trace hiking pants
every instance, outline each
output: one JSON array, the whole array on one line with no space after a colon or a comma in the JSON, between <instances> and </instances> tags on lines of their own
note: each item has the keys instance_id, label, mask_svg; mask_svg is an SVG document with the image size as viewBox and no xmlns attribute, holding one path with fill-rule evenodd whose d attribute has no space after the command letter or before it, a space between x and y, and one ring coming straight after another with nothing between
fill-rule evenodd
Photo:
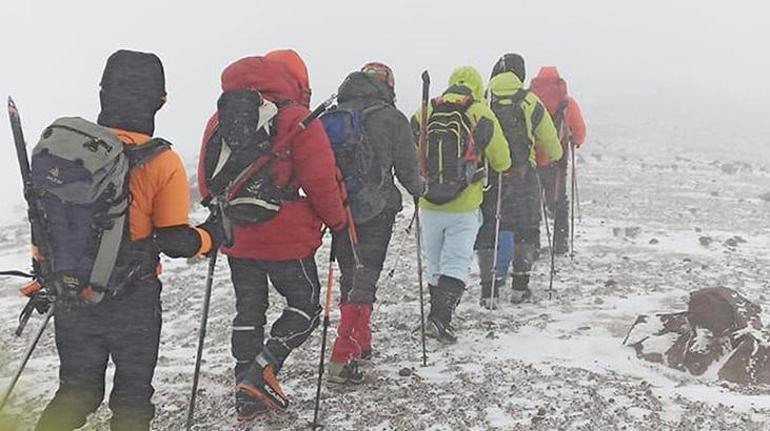
<instances>
[{"instance_id":1,"label":"hiking pants","mask_svg":"<svg viewBox=\"0 0 770 431\"><path fill-rule=\"evenodd\" d=\"M554 244L566 245L569 235L569 200L567 194L567 186L566 182L568 165L565 161L550 165L538 167L538 170L545 193L545 201L547 209L553 214L555 223L554 230Z\"/></svg>"},{"instance_id":2,"label":"hiking pants","mask_svg":"<svg viewBox=\"0 0 770 431\"><path fill-rule=\"evenodd\" d=\"M505 284L512 262L514 275L522 275L528 277L535 259L535 254L540 233L539 228L542 201L540 195L540 189L535 169L530 169L524 179L514 184L508 184L504 194L506 198L502 205L501 226L498 241L498 249L495 279L498 285ZM495 229L494 208L489 205L490 196L495 190L491 190L485 197L484 216L484 223L479 232L475 246L477 253L481 279L482 283L492 283L492 275L494 252L494 241Z\"/></svg>"},{"instance_id":3,"label":"hiking pants","mask_svg":"<svg viewBox=\"0 0 770 431\"><path fill-rule=\"evenodd\" d=\"M267 349L276 361L276 371L280 368L292 350L300 346L318 325L321 308L319 301L320 287L315 259L312 255L303 259L275 262L228 257L236 298L236 315L233 321L231 343L232 355L236 360L235 371L236 377L248 368L263 349ZM272 325L269 340L265 343L264 327L266 323L266 313L269 304L268 295L268 279L273 286L286 300L286 306L280 316Z\"/></svg>"},{"instance_id":4,"label":"hiking pants","mask_svg":"<svg viewBox=\"0 0 770 431\"><path fill-rule=\"evenodd\" d=\"M356 249L362 266L357 269L348 231L334 235L333 243L340 268L341 304L340 308L341 316L332 350L332 361L345 363L360 356L371 349L371 329L370 324L372 305L376 298L377 282L383 267L395 220L395 213L387 211L364 223L356 225L358 236L358 245Z\"/></svg>"},{"instance_id":5,"label":"hiking pants","mask_svg":"<svg viewBox=\"0 0 770 431\"><path fill-rule=\"evenodd\" d=\"M46 407L36 427L36 431L68 431L82 427L86 422L87 416L98 408L103 400L105 389L105 374L110 357L115 365L115 371L109 405L112 411L111 431L148 431L156 410L151 400L154 391L152 380L157 360L161 325L160 283L154 276L149 279L135 282L124 296L106 299L97 305L67 307L63 304L56 307L54 315L55 339L60 360L59 387L53 399Z\"/></svg>"},{"instance_id":6,"label":"hiking pants","mask_svg":"<svg viewBox=\"0 0 770 431\"><path fill-rule=\"evenodd\" d=\"M420 224L423 252L426 262L428 283L437 287L439 278L442 275L456 279L467 285L471 263L473 259L473 247L482 219L480 210L458 213L434 211L420 208Z\"/></svg>"},{"instance_id":7,"label":"hiking pants","mask_svg":"<svg viewBox=\"0 0 770 431\"><path fill-rule=\"evenodd\" d=\"M341 273L340 281L341 289L341 303L367 304L372 305L376 298L376 285L383 267L393 230L395 219L395 214L388 212L384 212L365 223L357 224L358 244L356 248L362 267L357 269L349 235L347 231L335 234L333 240L337 259Z\"/></svg>"}]
</instances>

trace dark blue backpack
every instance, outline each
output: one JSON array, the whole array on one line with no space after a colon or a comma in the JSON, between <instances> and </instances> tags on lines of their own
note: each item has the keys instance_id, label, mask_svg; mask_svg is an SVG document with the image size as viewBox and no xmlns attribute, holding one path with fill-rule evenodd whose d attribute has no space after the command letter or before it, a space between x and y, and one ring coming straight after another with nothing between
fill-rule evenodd
<instances>
[{"instance_id":1,"label":"dark blue backpack","mask_svg":"<svg viewBox=\"0 0 770 431\"><path fill-rule=\"evenodd\" d=\"M375 104L359 110L343 103L322 115L320 119L329 138L335 157L337 165L342 175L348 194L348 202L356 223L364 223L379 214L384 210L386 203L382 190L385 175L376 155L373 145L367 137L365 124L366 118L369 114L386 106L385 104Z\"/></svg>"}]
</instances>

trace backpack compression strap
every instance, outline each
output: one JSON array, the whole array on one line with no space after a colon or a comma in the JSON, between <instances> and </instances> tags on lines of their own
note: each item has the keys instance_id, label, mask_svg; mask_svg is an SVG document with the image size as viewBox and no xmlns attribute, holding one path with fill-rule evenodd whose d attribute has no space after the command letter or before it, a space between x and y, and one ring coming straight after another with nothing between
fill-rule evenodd
<instances>
[{"instance_id":1,"label":"backpack compression strap","mask_svg":"<svg viewBox=\"0 0 770 431\"><path fill-rule=\"evenodd\" d=\"M109 226L101 232L99 245L90 276L89 283L95 290L100 291L106 290L113 272L122 243L130 201L129 196L129 179L126 178L123 194L114 200L119 204L113 206L105 217L105 222ZM135 171L162 153L171 148L171 143L161 138L155 138L142 146L132 146L124 145L123 151L128 160L130 172Z\"/></svg>"}]
</instances>

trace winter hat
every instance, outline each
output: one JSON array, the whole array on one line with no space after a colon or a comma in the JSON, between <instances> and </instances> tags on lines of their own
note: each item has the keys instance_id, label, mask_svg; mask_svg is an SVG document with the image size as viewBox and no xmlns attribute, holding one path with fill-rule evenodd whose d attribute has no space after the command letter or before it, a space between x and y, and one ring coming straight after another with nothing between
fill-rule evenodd
<instances>
[{"instance_id":1,"label":"winter hat","mask_svg":"<svg viewBox=\"0 0 770 431\"><path fill-rule=\"evenodd\" d=\"M154 133L154 114L164 105L166 96L164 70L161 60L154 54L125 50L119 50L109 57L105 66L100 85L100 95L101 111L96 122L103 126L151 135Z\"/></svg>"},{"instance_id":2,"label":"winter hat","mask_svg":"<svg viewBox=\"0 0 770 431\"><path fill-rule=\"evenodd\" d=\"M311 92L308 71L305 63L297 52L291 49L282 49L269 52L264 56L269 60L283 64L287 69L291 77L295 79L299 85L303 95L301 102L304 106L309 106L310 102Z\"/></svg>"},{"instance_id":3,"label":"winter hat","mask_svg":"<svg viewBox=\"0 0 770 431\"><path fill-rule=\"evenodd\" d=\"M378 79L385 83L393 91L395 83L394 76L392 69L384 63L376 62L369 62L364 65L361 69L361 71Z\"/></svg>"},{"instance_id":4,"label":"winter hat","mask_svg":"<svg viewBox=\"0 0 770 431\"><path fill-rule=\"evenodd\" d=\"M506 72L513 72L518 77L520 81L525 82L526 76L525 61L521 55L513 53L508 53L500 57L493 67L490 78L492 78L499 74Z\"/></svg>"}]
</instances>

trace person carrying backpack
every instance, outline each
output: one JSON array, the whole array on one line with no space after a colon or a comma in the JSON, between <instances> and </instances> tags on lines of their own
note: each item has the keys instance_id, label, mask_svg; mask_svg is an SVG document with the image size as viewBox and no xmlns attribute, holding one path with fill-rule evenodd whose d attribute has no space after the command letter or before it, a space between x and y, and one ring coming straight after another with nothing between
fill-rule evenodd
<instances>
[{"instance_id":1,"label":"person carrying backpack","mask_svg":"<svg viewBox=\"0 0 770 431\"><path fill-rule=\"evenodd\" d=\"M477 70L468 65L454 70L449 79L449 87L442 95L431 102L427 125L427 142L425 147L420 149L421 168L427 183L425 195L419 199L420 228L426 261L430 301L430 309L425 334L447 344L454 344L457 339L451 323L454 310L460 302L468 280L475 239L482 221L480 207L484 198L483 188L487 165L495 174L511 168L511 159L506 140L497 118L484 102L484 85ZM418 112L415 123L420 121Z\"/></svg>"},{"instance_id":2,"label":"person carrying backpack","mask_svg":"<svg viewBox=\"0 0 770 431\"><path fill-rule=\"evenodd\" d=\"M394 78L391 69L382 63L367 63L360 71L349 74L339 88L337 108L321 116L335 153L337 164L344 178L348 193L348 203L351 209L358 237L357 251L361 266L357 268L348 234L335 234L333 239L341 274L341 316L331 356L328 379L332 383L362 383L365 375L358 369L359 361L369 359L372 353L370 320L378 282L392 234L396 214L402 210L402 197L394 182L394 174L410 195L417 197L422 191L416 149L408 119L395 106Z\"/></svg>"},{"instance_id":3,"label":"person carrying backpack","mask_svg":"<svg viewBox=\"0 0 770 431\"><path fill-rule=\"evenodd\" d=\"M530 297L529 280L538 240L541 208L540 188L535 167L535 148L539 149L544 155L552 160L557 160L562 157L562 150L551 118L540 99L532 92L524 88L525 66L523 57L517 54L505 54L494 64L487 94L490 107L499 120L507 140L513 161L513 168L502 176L501 216L496 265L493 261L494 257L496 200L499 185L497 176L490 176L490 187L486 190L483 207L484 223L480 230L476 243L481 279L481 305L487 308L494 307L501 287L505 285L511 261L513 266L511 302L519 303ZM491 274L494 267L497 274Z\"/></svg>"},{"instance_id":4,"label":"person carrying backpack","mask_svg":"<svg viewBox=\"0 0 770 431\"><path fill-rule=\"evenodd\" d=\"M545 105L552 117L558 133L562 148L567 156L555 163L539 150L537 154L538 171L542 181L548 209L554 214L555 221L554 236L554 253L559 254L566 254L569 249L568 239L570 235L570 227L568 222L569 212L569 203L566 180L571 151L580 148L586 140L586 126L579 107L575 99L568 95L566 82L560 76L556 67L541 67L537 77L532 80L531 91L538 95Z\"/></svg>"},{"instance_id":5,"label":"person carrying backpack","mask_svg":"<svg viewBox=\"0 0 770 431\"><path fill-rule=\"evenodd\" d=\"M303 344L319 324L320 306L320 287L314 253L320 247L323 223L334 232L343 232L347 226L347 216L338 186L334 157L327 137L320 121L312 121L304 128L299 124L308 114L309 88L306 69L299 55L293 53L279 58L247 57L230 64L222 73L222 95L219 99L217 113L209 120L204 134L199 162L199 187L202 196L213 198L223 206L225 216L220 220L233 226L233 242L224 246L223 251L228 257L236 300L236 312L232 328L232 353L235 359L236 408L239 420L251 420L269 409L286 409L288 401L280 386L277 376L290 352ZM268 280L287 303L281 315L272 325L269 338L265 340L266 313L268 306Z\"/></svg>"},{"instance_id":6,"label":"person carrying backpack","mask_svg":"<svg viewBox=\"0 0 770 431\"><path fill-rule=\"evenodd\" d=\"M46 221L45 232L32 232L36 242L44 238L51 250L52 256L35 256L36 273L42 258L50 262L52 273L44 283L55 287L55 338L60 361L59 388L37 423L37 431L72 430L85 426L87 416L96 410L104 399L106 367L110 358L116 364L109 404L113 414L110 421L112 430L148 430L155 413L152 380L158 356L161 319L159 268L159 251L170 257L189 257L210 252L221 239L221 232L208 222L195 229L188 224L189 196L188 181L182 161L165 140L153 138L155 114L166 102L165 80L162 63L155 54L121 50L112 54L107 61L100 84L101 111L96 125L80 118L61 118L46 128L31 158L33 184L41 195Z\"/></svg>"}]
</instances>

